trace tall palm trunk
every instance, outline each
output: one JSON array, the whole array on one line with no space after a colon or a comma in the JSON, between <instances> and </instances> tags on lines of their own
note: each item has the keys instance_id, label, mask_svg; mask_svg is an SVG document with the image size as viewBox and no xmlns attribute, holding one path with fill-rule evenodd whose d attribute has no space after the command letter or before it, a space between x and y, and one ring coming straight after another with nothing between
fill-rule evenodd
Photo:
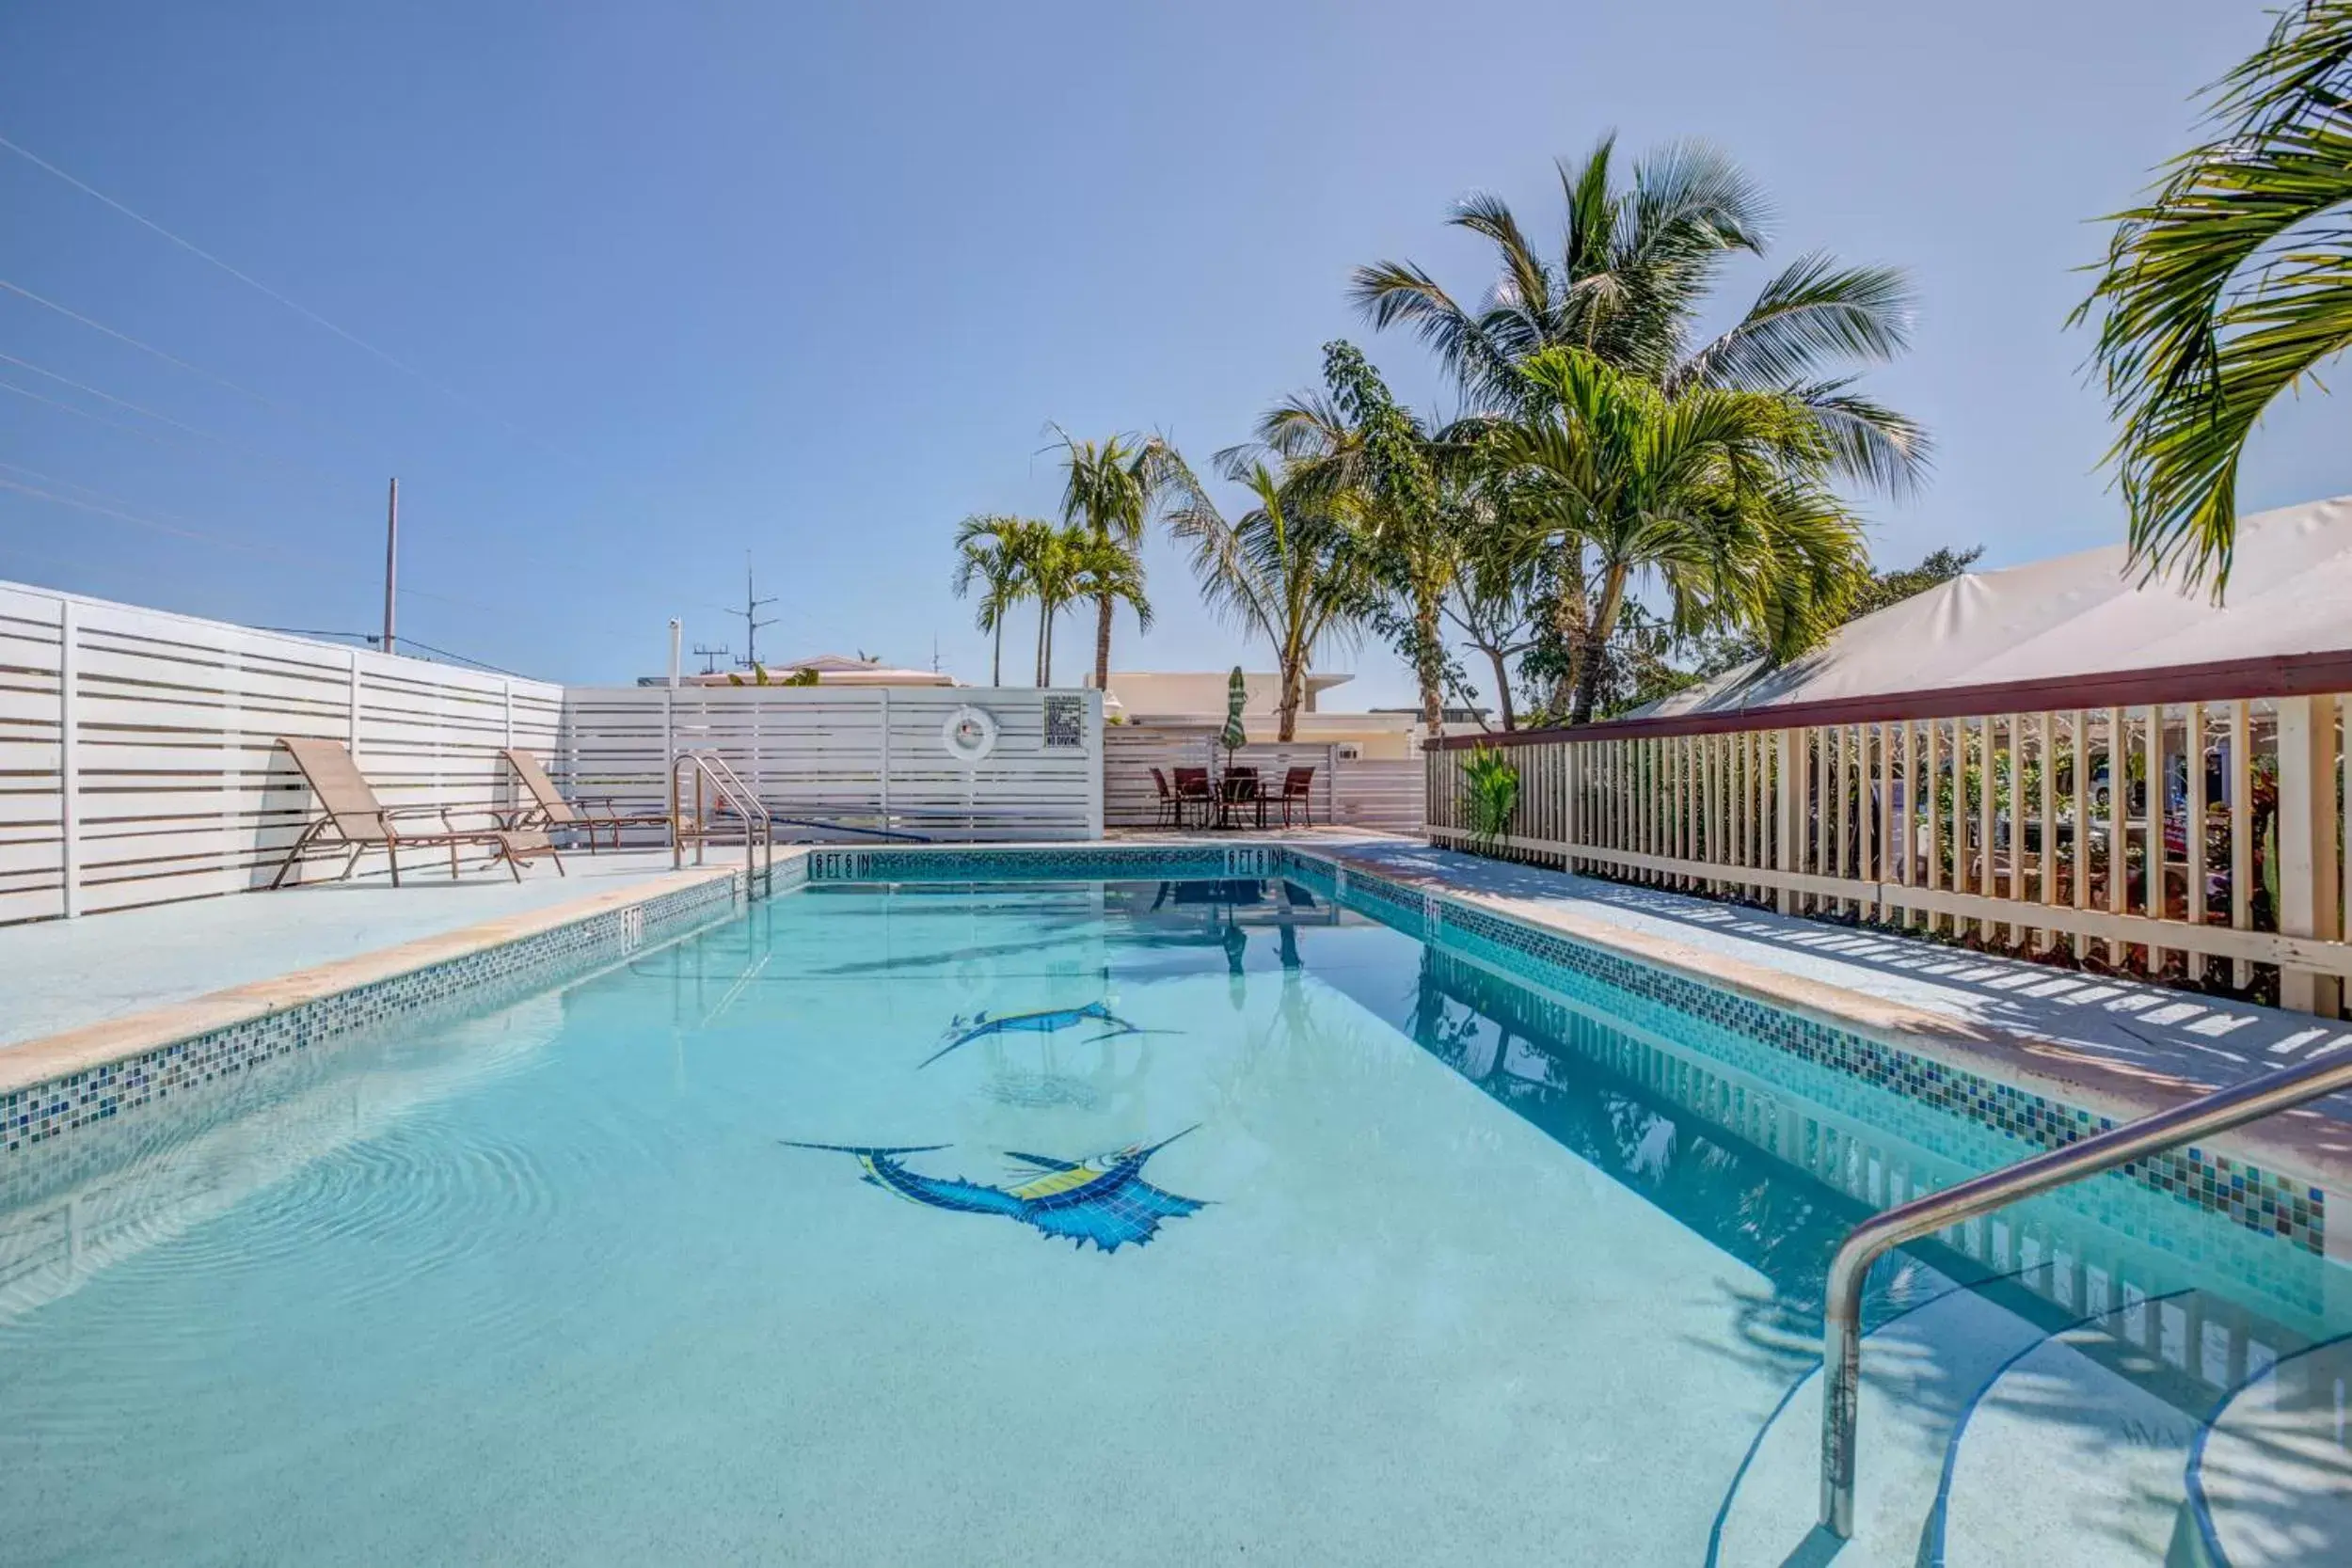
<instances>
[{"instance_id":1,"label":"tall palm trunk","mask_svg":"<svg viewBox=\"0 0 2352 1568\"><path fill-rule=\"evenodd\" d=\"M994 617L993 639L992 660L992 687L1002 687L1001 669L1003 636L1004 610L999 606Z\"/></svg>"},{"instance_id":2,"label":"tall palm trunk","mask_svg":"<svg viewBox=\"0 0 2352 1568\"><path fill-rule=\"evenodd\" d=\"M1442 681L1443 671L1441 635L1439 627L1439 595L1423 583L1417 586L1414 616L1416 673L1419 683L1425 736L1433 737L1441 733L1443 724Z\"/></svg>"},{"instance_id":3,"label":"tall palm trunk","mask_svg":"<svg viewBox=\"0 0 2352 1568\"><path fill-rule=\"evenodd\" d=\"M1605 648L1622 605L1629 567L1620 562L1606 566L1600 603L1595 608L1584 641L1571 722L1577 724L1590 723L1597 702L1598 685L1605 669Z\"/></svg>"},{"instance_id":4,"label":"tall palm trunk","mask_svg":"<svg viewBox=\"0 0 2352 1568\"><path fill-rule=\"evenodd\" d=\"M1097 598L1098 614L1095 645L1094 687L1099 690L1106 690L1115 600L1105 594Z\"/></svg>"},{"instance_id":5,"label":"tall palm trunk","mask_svg":"<svg viewBox=\"0 0 2352 1568\"><path fill-rule=\"evenodd\" d=\"M1278 706L1278 741L1286 745L1295 739L1297 715L1303 705L1305 657L1295 652L1287 652L1281 657L1280 691Z\"/></svg>"},{"instance_id":6,"label":"tall palm trunk","mask_svg":"<svg viewBox=\"0 0 2352 1568\"><path fill-rule=\"evenodd\" d=\"M1565 665L1555 675L1549 703L1554 723L1572 711L1576 692L1581 689L1585 657L1589 610L1585 591L1583 542L1572 537L1564 546L1553 602L1552 639L1565 656Z\"/></svg>"},{"instance_id":7,"label":"tall palm trunk","mask_svg":"<svg viewBox=\"0 0 2352 1568\"><path fill-rule=\"evenodd\" d=\"M1041 599L1040 618L1035 665L1035 685L1042 689L1048 683L1049 662L1049 631L1053 610L1044 600Z\"/></svg>"}]
</instances>

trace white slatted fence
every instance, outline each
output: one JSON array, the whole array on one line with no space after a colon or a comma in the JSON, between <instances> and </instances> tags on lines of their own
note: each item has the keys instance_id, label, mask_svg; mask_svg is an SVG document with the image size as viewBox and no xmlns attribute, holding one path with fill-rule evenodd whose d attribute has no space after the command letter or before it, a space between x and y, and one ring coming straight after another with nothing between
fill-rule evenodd
<instances>
[{"instance_id":1,"label":"white slatted fence","mask_svg":"<svg viewBox=\"0 0 2352 1568\"><path fill-rule=\"evenodd\" d=\"M561 688L0 582L0 923L70 915L241 891L264 883L313 809L308 791L275 741L280 736L330 738L348 745L389 805L477 807L509 804L511 784L497 752L508 744L550 753L560 726ZM361 874L382 874L381 857L371 857Z\"/></svg>"},{"instance_id":2,"label":"white slatted fence","mask_svg":"<svg viewBox=\"0 0 2352 1568\"><path fill-rule=\"evenodd\" d=\"M779 837L859 837L856 828L878 829L947 842L1100 838L1103 827L1103 726L1099 695L1089 691L1041 691L1029 688L683 687L568 688L558 775L567 793L649 807L666 804L666 759L678 751L715 750L752 785L779 819ZM995 745L986 759L968 765L949 751L945 733L953 716L967 705L987 714L998 725ZM1047 704L1076 705L1080 746L1047 747Z\"/></svg>"}]
</instances>

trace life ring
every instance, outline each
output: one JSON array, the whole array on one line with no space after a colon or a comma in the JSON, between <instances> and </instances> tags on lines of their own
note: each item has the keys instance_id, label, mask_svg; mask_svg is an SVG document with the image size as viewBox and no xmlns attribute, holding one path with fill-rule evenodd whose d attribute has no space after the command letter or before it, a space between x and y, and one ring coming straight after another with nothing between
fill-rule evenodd
<instances>
[{"instance_id":1,"label":"life ring","mask_svg":"<svg viewBox=\"0 0 2352 1568\"><path fill-rule=\"evenodd\" d=\"M942 741L951 757L968 766L982 762L993 752L999 732L997 723L987 712L967 705L955 709L943 723Z\"/></svg>"}]
</instances>

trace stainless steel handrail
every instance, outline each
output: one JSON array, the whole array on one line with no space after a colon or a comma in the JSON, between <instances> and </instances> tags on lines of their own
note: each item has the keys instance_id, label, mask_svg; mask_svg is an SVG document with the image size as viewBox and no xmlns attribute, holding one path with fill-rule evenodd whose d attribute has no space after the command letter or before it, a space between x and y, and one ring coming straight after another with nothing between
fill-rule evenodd
<instances>
[{"instance_id":1,"label":"stainless steel handrail","mask_svg":"<svg viewBox=\"0 0 2352 1568\"><path fill-rule=\"evenodd\" d=\"M2352 1051L2289 1068L2089 1137L1886 1211L1854 1227L1836 1254L1829 1272L1825 1304L1820 1525L1842 1540L1852 1531L1862 1293L1869 1266L1887 1250L1954 1224L2153 1152L2233 1128L2352 1085Z\"/></svg>"},{"instance_id":2,"label":"stainless steel handrail","mask_svg":"<svg viewBox=\"0 0 2352 1568\"><path fill-rule=\"evenodd\" d=\"M743 822L746 857L745 895L750 896L756 879L761 893L772 893L773 823L770 813L758 798L719 753L705 750L689 750L675 753L669 769L670 807L675 866L682 867L685 840L691 835L695 839L699 865L707 833L704 788L707 782ZM694 779L693 829L688 830L679 776L682 768L690 767Z\"/></svg>"}]
</instances>

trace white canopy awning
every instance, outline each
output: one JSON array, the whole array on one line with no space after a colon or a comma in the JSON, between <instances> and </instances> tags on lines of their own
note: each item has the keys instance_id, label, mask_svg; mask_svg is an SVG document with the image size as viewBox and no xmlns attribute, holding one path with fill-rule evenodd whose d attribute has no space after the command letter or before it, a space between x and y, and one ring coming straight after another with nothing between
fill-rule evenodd
<instances>
[{"instance_id":1,"label":"white canopy awning","mask_svg":"<svg viewBox=\"0 0 2352 1568\"><path fill-rule=\"evenodd\" d=\"M1752 663L1635 711L1633 721L1852 705L1855 718L1876 705L1899 718L1897 698L1927 698L1926 707L1957 711L1935 699L1994 687L2016 708L2078 705L2090 692L2068 701L2067 689L2094 684L2097 703L2167 700L2125 695L2130 677L2205 673L2171 698L2185 701L2242 672L2251 683L2239 695L2256 695L2300 689L2275 678L2299 660L2343 664L2352 650L2352 497L2263 513L2241 520L2226 604L2215 605L2208 591L2126 574L2126 548L2121 544L2026 565L1969 574L1850 624L1816 651L1777 669Z\"/></svg>"}]
</instances>

